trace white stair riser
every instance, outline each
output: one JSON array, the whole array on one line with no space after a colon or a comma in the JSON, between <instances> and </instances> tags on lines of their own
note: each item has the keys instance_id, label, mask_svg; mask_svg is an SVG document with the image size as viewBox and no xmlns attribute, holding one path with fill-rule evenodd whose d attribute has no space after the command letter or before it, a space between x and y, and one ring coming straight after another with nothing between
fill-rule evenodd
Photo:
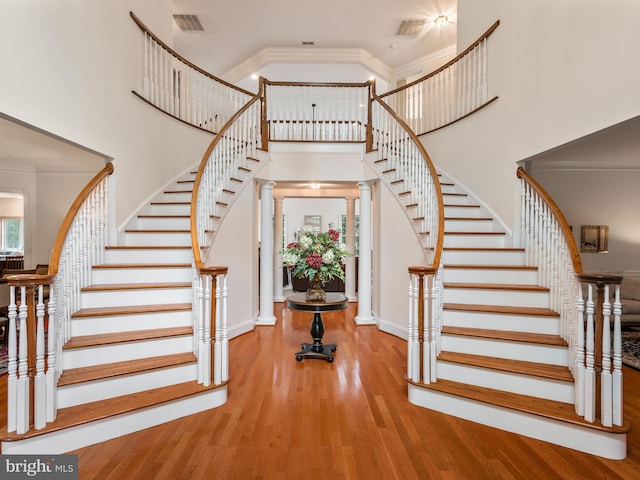
<instances>
[{"instance_id":1,"label":"white stair riser","mask_svg":"<svg viewBox=\"0 0 640 480\"><path fill-rule=\"evenodd\" d=\"M447 351L454 352L533 362L542 362L554 365L568 366L568 348L559 346L534 344L482 338L470 337L458 335L452 335L442 334L442 350Z\"/></svg>"},{"instance_id":2,"label":"white stair riser","mask_svg":"<svg viewBox=\"0 0 640 480\"><path fill-rule=\"evenodd\" d=\"M501 248L505 246L505 235L471 235L459 234L449 235L445 232L444 239L444 248Z\"/></svg>"},{"instance_id":3,"label":"white stair riser","mask_svg":"<svg viewBox=\"0 0 640 480\"><path fill-rule=\"evenodd\" d=\"M192 280L192 271L190 267L168 267L164 268L151 267L147 268L114 268L98 269L94 268L92 272L92 280L93 284L106 284L133 283L140 283L149 282L151 278L154 283L161 282L188 282Z\"/></svg>"},{"instance_id":4,"label":"white stair riser","mask_svg":"<svg viewBox=\"0 0 640 480\"><path fill-rule=\"evenodd\" d=\"M449 205L473 205L477 204L477 201L468 195L450 194L443 193L443 203Z\"/></svg>"},{"instance_id":5,"label":"white stair riser","mask_svg":"<svg viewBox=\"0 0 640 480\"><path fill-rule=\"evenodd\" d=\"M172 193L166 193L168 192L163 193L159 200L163 202L191 202L192 192L184 192L181 190L187 190L184 188L178 188L174 188Z\"/></svg>"},{"instance_id":6,"label":"white stair riser","mask_svg":"<svg viewBox=\"0 0 640 480\"><path fill-rule=\"evenodd\" d=\"M36 452L52 454L59 454L72 451L124 435L143 430L179 418L218 407L225 403L227 398L227 387L223 386L197 395L193 395L132 412L106 418L97 422L85 423L78 426L60 430L44 435L35 436L22 440L7 442L2 442L2 454L32 454Z\"/></svg>"},{"instance_id":7,"label":"white stair riser","mask_svg":"<svg viewBox=\"0 0 640 480\"><path fill-rule=\"evenodd\" d=\"M109 249L105 251L105 263L121 264L124 263L148 263L152 264L161 263L193 263L193 257L191 248L166 249L117 249L113 250Z\"/></svg>"},{"instance_id":8,"label":"white stair riser","mask_svg":"<svg viewBox=\"0 0 640 480\"><path fill-rule=\"evenodd\" d=\"M500 231L499 227L495 225L493 221L484 219L470 220L469 219L461 220L445 219L445 232L485 232Z\"/></svg>"},{"instance_id":9,"label":"white stair riser","mask_svg":"<svg viewBox=\"0 0 640 480\"><path fill-rule=\"evenodd\" d=\"M72 336L81 336L144 330L161 328L184 327L192 325L192 310L160 312L94 317L71 318L71 330Z\"/></svg>"},{"instance_id":10,"label":"white stair riser","mask_svg":"<svg viewBox=\"0 0 640 480\"><path fill-rule=\"evenodd\" d=\"M621 460L627 456L627 434L612 434L604 431L593 429L586 429L580 426L539 416L505 408L486 403L446 394L409 384L408 389L408 399L412 404L485 425L570 448L587 453L610 459Z\"/></svg>"},{"instance_id":11,"label":"white stair riser","mask_svg":"<svg viewBox=\"0 0 640 480\"><path fill-rule=\"evenodd\" d=\"M524 265L524 252L517 250L444 250L442 260L444 264L453 264L484 265L489 264L512 265Z\"/></svg>"},{"instance_id":12,"label":"white stair riser","mask_svg":"<svg viewBox=\"0 0 640 480\"><path fill-rule=\"evenodd\" d=\"M549 294L546 292L530 292L514 290L496 290L480 288L459 288L447 287L445 284L444 295L444 303L451 303L514 306L548 308L549 304Z\"/></svg>"},{"instance_id":13,"label":"white stair riser","mask_svg":"<svg viewBox=\"0 0 640 480\"><path fill-rule=\"evenodd\" d=\"M182 336L147 340L135 342L129 342L107 345L63 350L63 365L65 369L85 367L139 359L157 356L191 352L193 348L193 342L191 334Z\"/></svg>"},{"instance_id":14,"label":"white stair riser","mask_svg":"<svg viewBox=\"0 0 640 480\"><path fill-rule=\"evenodd\" d=\"M190 364L182 365L142 372L95 381L69 385L59 388L57 400L59 409L135 393L155 388L159 388L196 379L197 369L195 362Z\"/></svg>"},{"instance_id":15,"label":"white stair riser","mask_svg":"<svg viewBox=\"0 0 640 480\"><path fill-rule=\"evenodd\" d=\"M179 204L167 203L165 204L153 204L148 206L142 210L142 214L149 215L190 215L190 204Z\"/></svg>"},{"instance_id":16,"label":"white stair riser","mask_svg":"<svg viewBox=\"0 0 640 480\"><path fill-rule=\"evenodd\" d=\"M493 330L533 333L540 334L559 335L560 331L560 322L558 317L541 317L521 315L514 315L495 313L448 310L446 308L443 312L443 325L455 327L476 328L481 328Z\"/></svg>"},{"instance_id":17,"label":"white stair riser","mask_svg":"<svg viewBox=\"0 0 640 480\"><path fill-rule=\"evenodd\" d=\"M555 401L573 404L574 400L574 387L573 383L495 370L460 364L438 361L437 366L438 378L498 390L520 394Z\"/></svg>"},{"instance_id":18,"label":"white stair riser","mask_svg":"<svg viewBox=\"0 0 640 480\"><path fill-rule=\"evenodd\" d=\"M191 237L190 233L185 231L186 232L125 232L124 234L123 245L132 246L187 246L191 245Z\"/></svg>"},{"instance_id":19,"label":"white stair riser","mask_svg":"<svg viewBox=\"0 0 640 480\"><path fill-rule=\"evenodd\" d=\"M536 270L514 269L497 269L493 268L489 269L472 268L468 269L460 268L449 268L445 265L443 276L444 282L467 283L477 283L535 285L537 284L537 278L538 274Z\"/></svg>"},{"instance_id":20,"label":"white stair riser","mask_svg":"<svg viewBox=\"0 0 640 480\"><path fill-rule=\"evenodd\" d=\"M86 292L81 292L81 308L95 308L137 305L180 303L188 303L192 301L192 292L191 288L177 287L175 288L160 288L144 289L122 290L106 290Z\"/></svg>"},{"instance_id":21,"label":"white stair riser","mask_svg":"<svg viewBox=\"0 0 640 480\"><path fill-rule=\"evenodd\" d=\"M484 213L483 209L478 206L474 205L470 205L468 206L445 206L444 209L445 217L469 217L473 218L482 216Z\"/></svg>"},{"instance_id":22,"label":"white stair riser","mask_svg":"<svg viewBox=\"0 0 640 480\"><path fill-rule=\"evenodd\" d=\"M134 221L131 224L128 228L134 229L145 230L190 230L190 218L168 216L164 217L145 217L139 217Z\"/></svg>"}]
</instances>

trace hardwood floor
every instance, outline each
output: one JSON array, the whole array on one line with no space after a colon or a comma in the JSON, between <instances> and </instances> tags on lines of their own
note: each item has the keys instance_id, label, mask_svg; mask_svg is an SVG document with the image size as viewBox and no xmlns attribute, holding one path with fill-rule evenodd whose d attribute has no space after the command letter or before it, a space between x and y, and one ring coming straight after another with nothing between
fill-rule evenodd
<instances>
[{"instance_id":1,"label":"hardwood floor","mask_svg":"<svg viewBox=\"0 0 640 480\"><path fill-rule=\"evenodd\" d=\"M280 302L275 307L278 324L274 327L262 327L231 341L229 399L222 407L76 451L79 456L79 479L300 479L307 477L350 479L628 479L640 477L640 435L634 430L628 436L628 458L622 461L607 460L433 412L410 404L407 400L405 342L372 326L356 327L353 320L355 303L345 311L323 314L326 330L324 342L339 344L334 364L312 358L298 362L293 358L301 343L309 341L310 313L289 311ZM625 416L635 426L640 426L640 372L625 367Z\"/></svg>"}]
</instances>

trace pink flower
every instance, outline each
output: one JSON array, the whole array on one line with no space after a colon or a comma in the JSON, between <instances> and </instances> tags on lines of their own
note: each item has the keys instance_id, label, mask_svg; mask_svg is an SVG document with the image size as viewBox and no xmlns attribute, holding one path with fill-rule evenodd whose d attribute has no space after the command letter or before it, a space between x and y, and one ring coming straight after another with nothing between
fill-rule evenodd
<instances>
[{"instance_id":1,"label":"pink flower","mask_svg":"<svg viewBox=\"0 0 640 480\"><path fill-rule=\"evenodd\" d=\"M329 229L328 232L328 234L333 241L336 242L340 237L340 232L334 229Z\"/></svg>"},{"instance_id":2,"label":"pink flower","mask_svg":"<svg viewBox=\"0 0 640 480\"><path fill-rule=\"evenodd\" d=\"M287 245L287 249L292 248L298 249L299 247L297 242L292 242Z\"/></svg>"},{"instance_id":3,"label":"pink flower","mask_svg":"<svg viewBox=\"0 0 640 480\"><path fill-rule=\"evenodd\" d=\"M307 265L312 268L320 268L323 264L322 257L320 254L316 253L312 253L307 256L306 261Z\"/></svg>"}]
</instances>

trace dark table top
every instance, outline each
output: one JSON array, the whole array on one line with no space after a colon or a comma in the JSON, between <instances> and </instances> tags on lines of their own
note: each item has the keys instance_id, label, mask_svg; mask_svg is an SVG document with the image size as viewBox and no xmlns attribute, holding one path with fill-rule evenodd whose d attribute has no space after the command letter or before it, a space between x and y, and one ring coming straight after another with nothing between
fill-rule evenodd
<instances>
[{"instance_id":1,"label":"dark table top","mask_svg":"<svg viewBox=\"0 0 640 480\"><path fill-rule=\"evenodd\" d=\"M287 297L287 305L290 309L303 311L320 312L346 309L347 305L347 298L344 294L332 292L326 292L326 302L306 302L305 297L305 292L298 292Z\"/></svg>"}]
</instances>

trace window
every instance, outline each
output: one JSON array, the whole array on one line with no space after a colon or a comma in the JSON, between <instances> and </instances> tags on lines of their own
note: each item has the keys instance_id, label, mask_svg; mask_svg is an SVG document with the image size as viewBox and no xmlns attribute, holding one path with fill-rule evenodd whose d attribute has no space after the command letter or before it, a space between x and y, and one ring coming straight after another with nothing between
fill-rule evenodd
<instances>
[{"instance_id":1,"label":"window","mask_svg":"<svg viewBox=\"0 0 640 480\"><path fill-rule=\"evenodd\" d=\"M14 252L22 252L24 248L23 218L16 218L4 217L0 219L0 250Z\"/></svg>"},{"instance_id":2,"label":"window","mask_svg":"<svg viewBox=\"0 0 640 480\"><path fill-rule=\"evenodd\" d=\"M359 215L355 215L355 227L354 244L355 242L354 249L354 256L358 256L359 252ZM341 242L346 244L346 237L347 215L341 215L340 220L340 224Z\"/></svg>"}]
</instances>

